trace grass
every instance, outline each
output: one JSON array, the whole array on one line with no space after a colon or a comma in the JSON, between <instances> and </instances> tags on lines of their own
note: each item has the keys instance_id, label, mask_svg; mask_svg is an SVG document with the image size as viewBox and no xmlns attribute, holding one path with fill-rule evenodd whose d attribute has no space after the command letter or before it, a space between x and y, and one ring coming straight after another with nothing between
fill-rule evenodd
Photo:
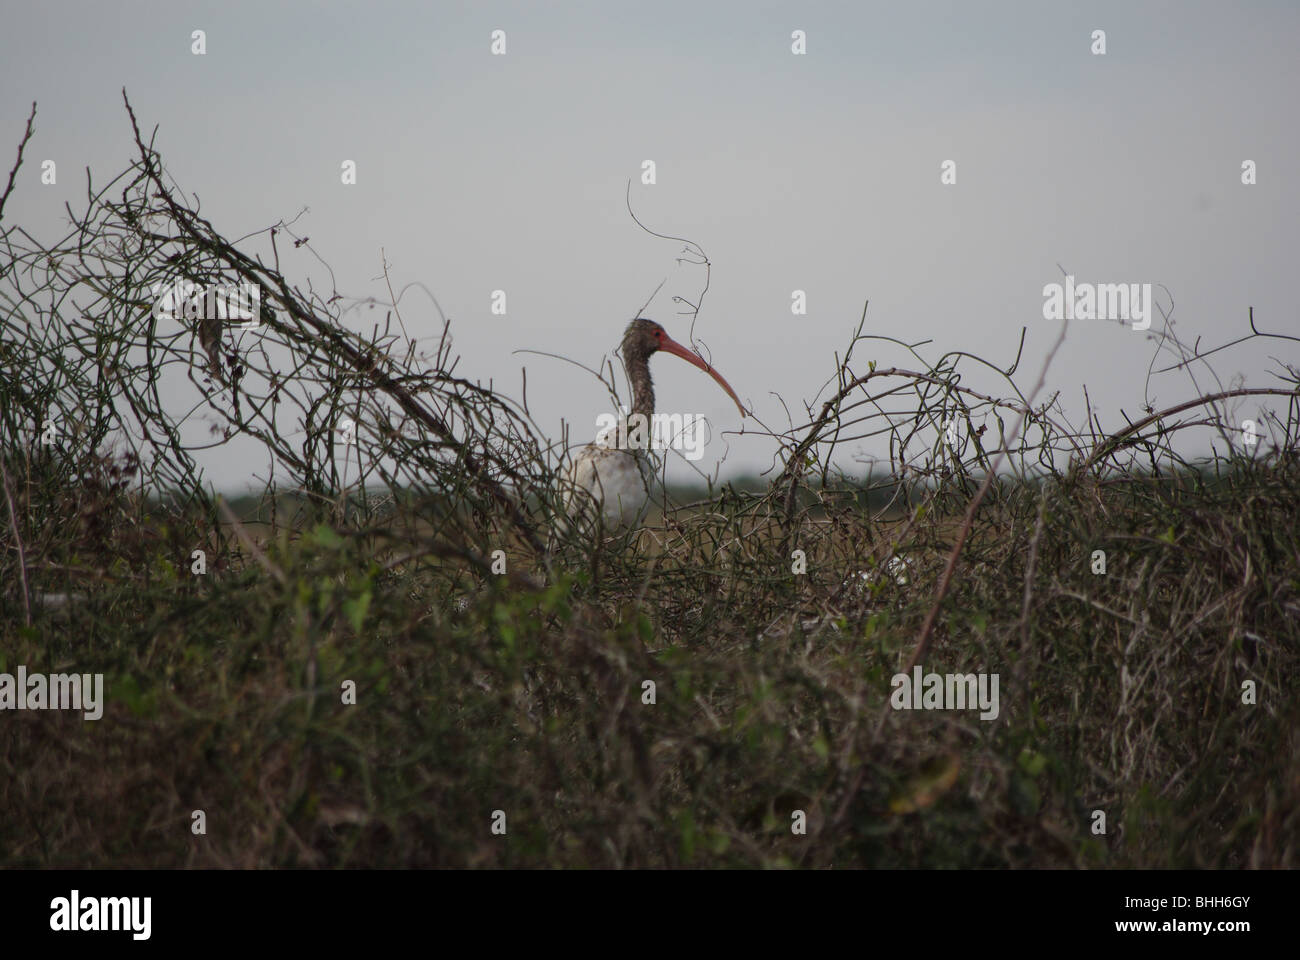
<instances>
[{"instance_id":1,"label":"grass","mask_svg":"<svg viewBox=\"0 0 1300 960\"><path fill-rule=\"evenodd\" d=\"M944 602L926 670L1000 674L1001 712L991 723L971 712L890 710L890 679L910 650L952 538L951 516L885 524L854 508L806 529L807 574L772 553L780 526L718 511L672 512L598 567L598 581L581 568L538 588L494 576L467 590L438 558L391 566L379 537L319 525L265 539L261 561L234 549L224 573L193 576L179 566L159 525L121 520L82 545L75 562L108 571L73 608L3 621L3 670L102 669L110 695L102 721L70 713L10 713L3 731L0 844L6 865L360 866L365 865L632 866L1211 867L1294 866L1300 772L1296 694L1300 539L1293 517L1300 471L1294 459L1205 482L1141 478L1106 486L1023 485L1005 489L976 522L956 586ZM908 581L844 579L898 551L911 559ZM1106 550L1106 574L1092 573L1092 551ZM492 834L493 811L504 811L506 835ZM206 814L206 834L192 834L194 810ZM794 811L806 814L807 834L792 833ZM149 579L113 580L115 567Z\"/></svg>"}]
</instances>

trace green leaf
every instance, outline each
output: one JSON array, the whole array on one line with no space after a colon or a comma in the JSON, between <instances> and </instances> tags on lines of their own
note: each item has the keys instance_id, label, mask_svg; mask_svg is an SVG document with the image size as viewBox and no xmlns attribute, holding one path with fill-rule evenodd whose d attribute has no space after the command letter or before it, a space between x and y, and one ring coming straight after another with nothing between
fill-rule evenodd
<instances>
[{"instance_id":1,"label":"green leaf","mask_svg":"<svg viewBox=\"0 0 1300 960\"><path fill-rule=\"evenodd\" d=\"M331 549L336 549L342 545L343 541L331 527L325 524L319 524L313 532L313 539L320 546Z\"/></svg>"},{"instance_id":2,"label":"green leaf","mask_svg":"<svg viewBox=\"0 0 1300 960\"><path fill-rule=\"evenodd\" d=\"M129 674L122 677L114 683L112 699L124 702L130 711L137 716L151 716L157 713L157 693L152 690L146 691L142 690L136 678Z\"/></svg>"},{"instance_id":3,"label":"green leaf","mask_svg":"<svg viewBox=\"0 0 1300 960\"><path fill-rule=\"evenodd\" d=\"M679 841L682 860L688 863L693 860L698 833L692 813L687 809L676 817L680 836Z\"/></svg>"},{"instance_id":4,"label":"green leaf","mask_svg":"<svg viewBox=\"0 0 1300 960\"><path fill-rule=\"evenodd\" d=\"M371 593L368 589L358 597L345 600L342 605L343 612L348 618L355 633L360 632L371 602Z\"/></svg>"},{"instance_id":5,"label":"green leaf","mask_svg":"<svg viewBox=\"0 0 1300 960\"><path fill-rule=\"evenodd\" d=\"M1042 754L1024 747L1018 757L1018 765L1023 772L1031 777L1038 777L1047 766L1047 757Z\"/></svg>"},{"instance_id":6,"label":"green leaf","mask_svg":"<svg viewBox=\"0 0 1300 960\"><path fill-rule=\"evenodd\" d=\"M503 622L498 625L498 632L507 650L513 651L517 634L515 627L511 623Z\"/></svg>"}]
</instances>

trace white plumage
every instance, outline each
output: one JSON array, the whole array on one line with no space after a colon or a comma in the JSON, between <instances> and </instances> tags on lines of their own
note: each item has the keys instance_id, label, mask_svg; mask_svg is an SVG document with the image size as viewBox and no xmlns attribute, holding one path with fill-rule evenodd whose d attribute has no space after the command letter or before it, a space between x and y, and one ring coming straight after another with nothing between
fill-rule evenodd
<instances>
[{"instance_id":1,"label":"white plumage","mask_svg":"<svg viewBox=\"0 0 1300 960\"><path fill-rule=\"evenodd\" d=\"M600 521L606 533L617 533L628 527L638 527L647 513L656 470L647 453L643 451L630 451L594 443L583 448L573 462L566 475L567 490L566 511L571 518L583 517L587 522L593 522L599 512Z\"/></svg>"}]
</instances>

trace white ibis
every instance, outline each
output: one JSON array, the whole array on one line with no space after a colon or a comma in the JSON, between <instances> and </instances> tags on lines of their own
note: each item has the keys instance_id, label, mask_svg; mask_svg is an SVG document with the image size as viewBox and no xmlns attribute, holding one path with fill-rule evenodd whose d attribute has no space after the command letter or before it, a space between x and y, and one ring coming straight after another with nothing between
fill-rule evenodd
<instances>
[{"instance_id":1,"label":"white ibis","mask_svg":"<svg viewBox=\"0 0 1300 960\"><path fill-rule=\"evenodd\" d=\"M720 373L697 355L671 338L660 324L645 318L636 318L626 328L621 347L625 367L632 391L632 408L606 440L587 445L578 453L566 475L566 511L571 518L580 513L591 519L593 500L606 532L614 533L626 527L639 525L648 508L655 467L648 454L655 403L654 390L649 371L649 357L659 351L666 351L687 361L712 376L736 404L743 418L746 412L737 395Z\"/></svg>"}]
</instances>

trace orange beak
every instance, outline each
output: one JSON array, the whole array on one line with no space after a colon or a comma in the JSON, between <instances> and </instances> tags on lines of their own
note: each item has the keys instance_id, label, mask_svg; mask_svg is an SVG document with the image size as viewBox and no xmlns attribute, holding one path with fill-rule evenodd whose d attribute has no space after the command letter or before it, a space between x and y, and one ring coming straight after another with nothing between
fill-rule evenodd
<instances>
[{"instance_id":1,"label":"orange beak","mask_svg":"<svg viewBox=\"0 0 1300 960\"><path fill-rule=\"evenodd\" d=\"M746 411L737 395L722 375L698 356L679 343L675 341L665 333L659 341L659 348L683 359L712 376L733 400L743 419L746 415Z\"/></svg>"}]
</instances>

